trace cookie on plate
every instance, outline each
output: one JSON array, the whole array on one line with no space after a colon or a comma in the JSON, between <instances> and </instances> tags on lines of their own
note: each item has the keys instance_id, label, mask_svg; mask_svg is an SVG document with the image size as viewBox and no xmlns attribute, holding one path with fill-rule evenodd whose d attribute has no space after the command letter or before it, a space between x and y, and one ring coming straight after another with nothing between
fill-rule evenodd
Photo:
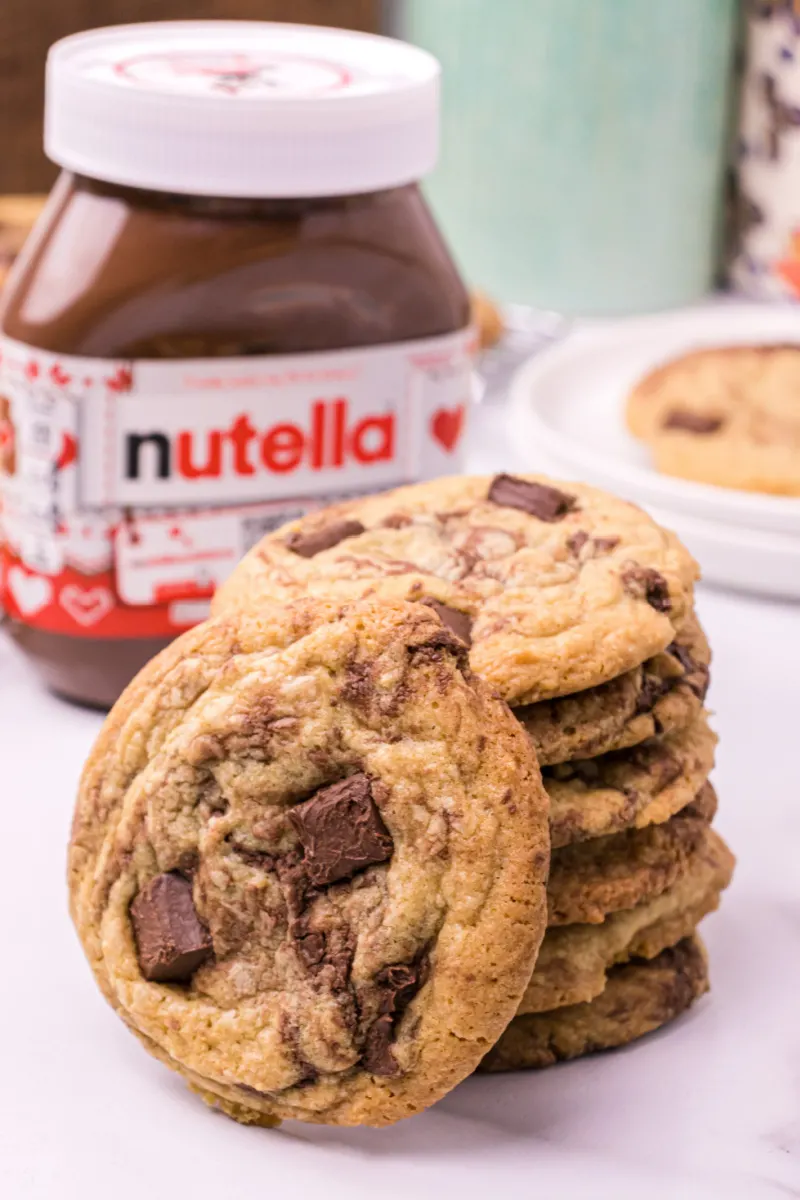
<instances>
[{"instance_id":1,"label":"cookie on plate","mask_svg":"<svg viewBox=\"0 0 800 1200\"><path fill-rule=\"evenodd\" d=\"M470 670L464 646L427 606L387 600L343 604L310 601L212 620L182 636L142 671L111 711L82 777L70 850L70 910L103 993L152 1054L181 1073L204 1098L242 1121L268 1124L284 1117L335 1124L384 1125L424 1109L471 1072L508 1023L530 979L546 920L547 802L530 742L504 703Z\"/></svg>"},{"instance_id":2,"label":"cookie on plate","mask_svg":"<svg viewBox=\"0 0 800 1200\"><path fill-rule=\"evenodd\" d=\"M610 914L602 924L575 924L548 929L531 979L520 1006L519 1012L540 1012L591 1000L603 991L611 967L635 957L651 958L691 933L702 918L717 908L721 894L731 880L735 861L726 843L709 827L701 844L692 857L691 866L676 883L656 897L632 908Z\"/></svg>"},{"instance_id":3,"label":"cookie on plate","mask_svg":"<svg viewBox=\"0 0 800 1200\"><path fill-rule=\"evenodd\" d=\"M550 826L552 846L556 848L666 821L694 800L704 785L713 767L717 737L710 727L705 714L701 713L690 726L658 739L598 757L550 766L543 769L543 778L550 800Z\"/></svg>"},{"instance_id":4,"label":"cookie on plate","mask_svg":"<svg viewBox=\"0 0 800 1200\"><path fill-rule=\"evenodd\" d=\"M800 407L796 401L800 386L800 344L794 345L756 345L696 350L659 367L639 382L628 399L627 418L631 432L650 446L657 469L667 474L730 488L800 497Z\"/></svg>"},{"instance_id":5,"label":"cookie on plate","mask_svg":"<svg viewBox=\"0 0 800 1200\"><path fill-rule=\"evenodd\" d=\"M673 642L663 651L643 664L595 688L514 709L534 743L542 766L597 756L638 744L652 737L670 733L690 725L701 713L709 682L710 648L696 616L692 612L680 627Z\"/></svg>"},{"instance_id":6,"label":"cookie on plate","mask_svg":"<svg viewBox=\"0 0 800 1200\"><path fill-rule=\"evenodd\" d=\"M557 1062L628 1044L673 1020L709 990L707 958L700 938L693 934L648 961L638 959L611 969L604 991L592 1001L541 1013L516 1017L477 1069L483 1073L547 1067Z\"/></svg>"},{"instance_id":7,"label":"cookie on plate","mask_svg":"<svg viewBox=\"0 0 800 1200\"><path fill-rule=\"evenodd\" d=\"M472 666L511 704L520 705L593 687L630 670L668 647L691 611L696 564L678 540L635 506L583 484L560 484L539 476L449 477L351 501L297 520L268 535L249 553L215 598L215 610L248 609L271 600L286 601L305 595L347 598L377 593L428 602L469 646Z\"/></svg>"}]
</instances>

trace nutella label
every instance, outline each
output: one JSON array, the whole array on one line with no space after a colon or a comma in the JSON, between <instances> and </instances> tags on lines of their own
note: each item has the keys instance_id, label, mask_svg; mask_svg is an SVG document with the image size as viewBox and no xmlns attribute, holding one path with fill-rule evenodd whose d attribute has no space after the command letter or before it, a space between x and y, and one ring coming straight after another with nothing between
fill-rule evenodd
<instances>
[{"instance_id":1,"label":"nutella label","mask_svg":"<svg viewBox=\"0 0 800 1200\"><path fill-rule=\"evenodd\" d=\"M458 471L472 389L472 333L465 330L453 335L390 346L307 355L171 361L112 361L51 354L0 338L0 495L2 523L1 601L13 618L53 632L100 637L172 636L203 618L214 591L262 534L301 514L346 496Z\"/></svg>"}]
</instances>

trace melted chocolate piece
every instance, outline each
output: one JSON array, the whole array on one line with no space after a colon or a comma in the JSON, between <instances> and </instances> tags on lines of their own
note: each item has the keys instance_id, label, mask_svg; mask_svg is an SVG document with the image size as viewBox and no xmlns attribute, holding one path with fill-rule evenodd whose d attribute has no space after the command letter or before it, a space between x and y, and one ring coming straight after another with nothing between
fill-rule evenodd
<instances>
[{"instance_id":1,"label":"melted chocolate piece","mask_svg":"<svg viewBox=\"0 0 800 1200\"><path fill-rule=\"evenodd\" d=\"M379 1015L370 1027L366 1035L363 1059L366 1069L376 1075L388 1077L399 1075L399 1068L391 1048L397 1022L427 976L426 964L421 963L391 965L380 972L375 979L380 995L378 1007Z\"/></svg>"},{"instance_id":2,"label":"melted chocolate piece","mask_svg":"<svg viewBox=\"0 0 800 1200\"><path fill-rule=\"evenodd\" d=\"M601 537L593 539L593 549L597 554L608 553L614 550L620 541L619 537L613 536Z\"/></svg>"},{"instance_id":3,"label":"melted chocolate piece","mask_svg":"<svg viewBox=\"0 0 800 1200\"><path fill-rule=\"evenodd\" d=\"M628 593L638 599L645 599L657 612L668 612L671 608L671 602L667 583L663 576L655 569L643 567L634 563L627 566L621 576L623 584Z\"/></svg>"},{"instance_id":4,"label":"melted chocolate piece","mask_svg":"<svg viewBox=\"0 0 800 1200\"><path fill-rule=\"evenodd\" d=\"M314 886L324 886L349 877L368 866L387 861L393 853L393 841L372 798L370 782L365 774L357 774L318 791L312 798L296 806L288 815L304 849L303 869Z\"/></svg>"},{"instance_id":5,"label":"melted chocolate piece","mask_svg":"<svg viewBox=\"0 0 800 1200\"><path fill-rule=\"evenodd\" d=\"M619 543L619 537L603 537L591 538L585 530L577 530L567 540L567 548L574 556L579 556L588 543L588 550L584 558L594 558L611 552Z\"/></svg>"},{"instance_id":6,"label":"melted chocolate piece","mask_svg":"<svg viewBox=\"0 0 800 1200\"><path fill-rule=\"evenodd\" d=\"M398 512L389 515L382 522L383 527L397 530L409 526L412 522L412 518L408 515L402 512Z\"/></svg>"},{"instance_id":7,"label":"melted chocolate piece","mask_svg":"<svg viewBox=\"0 0 800 1200\"><path fill-rule=\"evenodd\" d=\"M212 942L208 931L199 919L193 902L191 881L176 873L166 873L155 877L134 898L130 910L140 968L146 980L161 982L187 982L195 971L213 952Z\"/></svg>"},{"instance_id":8,"label":"melted chocolate piece","mask_svg":"<svg viewBox=\"0 0 800 1200\"><path fill-rule=\"evenodd\" d=\"M670 682L662 679L654 675L644 674L634 710L634 716L650 712L658 700L670 690Z\"/></svg>"},{"instance_id":9,"label":"melted chocolate piece","mask_svg":"<svg viewBox=\"0 0 800 1200\"><path fill-rule=\"evenodd\" d=\"M687 685L700 700L704 699L707 692L710 680L710 673L708 667L694 659L687 647L675 642L668 647L667 653L677 659L684 671L684 680Z\"/></svg>"},{"instance_id":10,"label":"melted chocolate piece","mask_svg":"<svg viewBox=\"0 0 800 1200\"><path fill-rule=\"evenodd\" d=\"M702 435L711 434L721 428L724 423L722 418L681 409L672 409L668 413L661 427L667 429L678 429Z\"/></svg>"},{"instance_id":11,"label":"melted chocolate piece","mask_svg":"<svg viewBox=\"0 0 800 1200\"><path fill-rule=\"evenodd\" d=\"M471 646L471 638L472 618L467 614L455 609L432 598L425 598L422 603L434 610L444 625L467 646Z\"/></svg>"},{"instance_id":12,"label":"melted chocolate piece","mask_svg":"<svg viewBox=\"0 0 800 1200\"><path fill-rule=\"evenodd\" d=\"M488 500L500 506L519 509L546 522L557 522L577 507L577 498L558 489L505 474L495 476L488 493Z\"/></svg>"},{"instance_id":13,"label":"melted chocolate piece","mask_svg":"<svg viewBox=\"0 0 800 1200\"><path fill-rule=\"evenodd\" d=\"M571 535L567 540L567 546L571 554L578 555L582 549L590 539L588 533L583 530L578 530Z\"/></svg>"},{"instance_id":14,"label":"melted chocolate piece","mask_svg":"<svg viewBox=\"0 0 800 1200\"><path fill-rule=\"evenodd\" d=\"M365 531L365 527L359 522L355 520L341 520L332 522L318 529L305 532L294 532L287 537L285 543L290 550L304 558L311 558L321 552L334 547L346 539L357 536Z\"/></svg>"}]
</instances>

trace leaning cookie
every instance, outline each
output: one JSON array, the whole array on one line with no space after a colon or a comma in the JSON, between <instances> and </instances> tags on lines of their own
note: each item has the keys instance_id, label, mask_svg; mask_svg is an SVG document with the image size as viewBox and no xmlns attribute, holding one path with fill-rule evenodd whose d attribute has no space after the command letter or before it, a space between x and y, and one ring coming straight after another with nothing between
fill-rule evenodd
<instances>
[{"instance_id":1,"label":"leaning cookie","mask_svg":"<svg viewBox=\"0 0 800 1200\"><path fill-rule=\"evenodd\" d=\"M611 969L603 992L593 1000L552 1011L516 1017L477 1069L483 1073L547 1067L557 1062L629 1044L673 1020L709 990L707 958L700 938L693 934L648 961L639 959Z\"/></svg>"},{"instance_id":2,"label":"leaning cookie","mask_svg":"<svg viewBox=\"0 0 800 1200\"><path fill-rule=\"evenodd\" d=\"M636 506L581 483L557 484L542 476L450 477L351 501L295 521L267 536L249 553L215 599L215 611L247 609L272 600L285 601L308 595L348 598L377 593L429 602L470 648L471 665L511 704L520 705L595 687L643 663L670 645L691 611L696 564L677 539Z\"/></svg>"},{"instance_id":3,"label":"leaning cookie","mask_svg":"<svg viewBox=\"0 0 800 1200\"><path fill-rule=\"evenodd\" d=\"M268 1124L289 1117L325 1123L384 1125L422 1110L472 1071L516 1010L532 971L546 919L547 803L529 741L505 705L470 671L463 646L426 606L386 601L352 604L305 602L240 618L218 618L180 637L134 680L106 721L82 778L70 851L71 911L89 961L106 997L153 1055L180 1072L204 1098L241 1120Z\"/></svg>"}]
</instances>

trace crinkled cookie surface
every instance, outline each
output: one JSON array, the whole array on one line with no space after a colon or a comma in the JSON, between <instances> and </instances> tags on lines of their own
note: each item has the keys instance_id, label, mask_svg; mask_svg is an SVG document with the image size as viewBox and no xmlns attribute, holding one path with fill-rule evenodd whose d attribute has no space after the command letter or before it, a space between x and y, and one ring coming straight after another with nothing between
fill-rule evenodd
<instances>
[{"instance_id":1,"label":"crinkled cookie surface","mask_svg":"<svg viewBox=\"0 0 800 1200\"><path fill-rule=\"evenodd\" d=\"M589 486L527 476L450 477L346 502L291 523L262 539L216 596L215 610L249 608L270 600L286 600L306 595L348 598L375 593L427 601L470 646L471 665L511 704L524 704L597 686L633 668L668 647L691 608L697 565L675 536L658 525L639 508Z\"/></svg>"}]
</instances>

